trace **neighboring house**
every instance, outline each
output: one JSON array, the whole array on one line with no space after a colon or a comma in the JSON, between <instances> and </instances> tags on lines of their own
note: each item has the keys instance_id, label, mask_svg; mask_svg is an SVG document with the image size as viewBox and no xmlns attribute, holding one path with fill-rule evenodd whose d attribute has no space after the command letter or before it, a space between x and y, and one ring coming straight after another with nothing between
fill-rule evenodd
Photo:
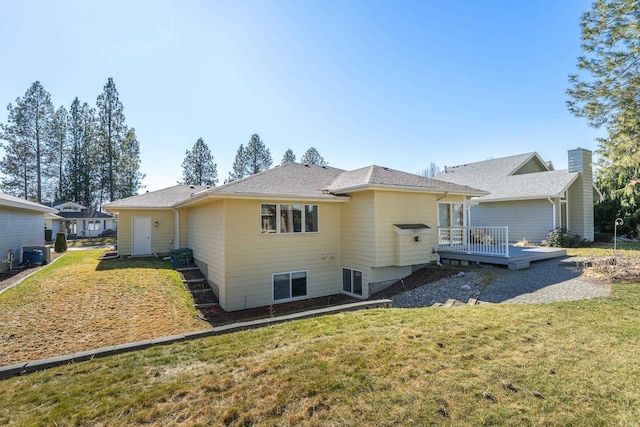
<instances>
[{"instance_id":1,"label":"neighboring house","mask_svg":"<svg viewBox=\"0 0 640 427\"><path fill-rule=\"evenodd\" d=\"M108 203L103 207L118 216L118 252L122 256L169 252L170 248L191 247L196 262L215 290L222 308L232 311L301 299L344 293L363 298L408 275L416 268L436 260L438 215L463 211L469 197L486 195L484 191L376 166L349 171L324 166L289 163L225 185L211 188L176 186Z\"/></svg>"},{"instance_id":2,"label":"neighboring house","mask_svg":"<svg viewBox=\"0 0 640 427\"><path fill-rule=\"evenodd\" d=\"M87 237L96 237L106 230L117 228L117 223L115 219L112 215L72 202L66 202L57 204L53 207L59 210L58 216L64 218L64 230L68 236Z\"/></svg>"},{"instance_id":3,"label":"neighboring house","mask_svg":"<svg viewBox=\"0 0 640 427\"><path fill-rule=\"evenodd\" d=\"M19 264L22 260L22 248L25 246L38 246L44 244L44 220L45 214L55 214L57 210L37 203L31 202L0 192L0 272L9 269L8 261L9 255L9 250L13 252L14 264Z\"/></svg>"},{"instance_id":4,"label":"neighboring house","mask_svg":"<svg viewBox=\"0 0 640 427\"><path fill-rule=\"evenodd\" d=\"M513 242L525 239L531 242L541 242L549 231L559 228L564 228L592 242L594 237L594 202L600 200L601 196L593 181L592 162L592 151L579 148L568 152L568 170L555 170L550 162L546 162L535 152L449 167L435 178L457 184L470 186L488 191L489 195L473 198L469 207L468 226L508 226L509 240Z\"/></svg>"},{"instance_id":5,"label":"neighboring house","mask_svg":"<svg viewBox=\"0 0 640 427\"><path fill-rule=\"evenodd\" d=\"M45 216L45 230L51 230L52 239L55 239L56 234L59 232L65 232L65 218L56 214L51 213L47 213Z\"/></svg>"}]
</instances>

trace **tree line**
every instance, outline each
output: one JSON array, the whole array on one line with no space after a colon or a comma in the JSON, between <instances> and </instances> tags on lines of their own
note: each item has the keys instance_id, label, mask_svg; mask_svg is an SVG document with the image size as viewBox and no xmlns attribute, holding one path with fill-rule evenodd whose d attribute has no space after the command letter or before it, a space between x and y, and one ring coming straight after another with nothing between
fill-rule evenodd
<instances>
[{"instance_id":1,"label":"tree line","mask_svg":"<svg viewBox=\"0 0 640 427\"><path fill-rule=\"evenodd\" d=\"M55 108L50 95L39 81L34 82L28 89L23 97L16 99L15 104L9 103L7 123L0 124L0 140L6 141L0 145L6 152L0 163L0 172L5 175L0 182L0 186L5 192L25 199L42 203L46 199L53 201L74 201L89 207L97 207L106 202L135 195L142 186L143 175L140 171L140 146L133 128L128 127L125 122L124 109L112 78L108 78L102 92L97 98L95 108L75 97L68 110L63 106Z\"/></svg>"},{"instance_id":2,"label":"tree line","mask_svg":"<svg viewBox=\"0 0 640 427\"><path fill-rule=\"evenodd\" d=\"M198 138L191 150L186 150L184 159L182 163L183 175L181 184L215 186L218 182L217 166L209 148L202 138ZM225 184L269 169L273 162L270 152L258 134L253 134L246 145L242 143L238 149L229 176L224 182ZM311 147L304 154L301 159L301 163L321 165L323 166L328 164L315 148ZM281 165L296 161L296 157L291 149L287 149L281 161Z\"/></svg>"},{"instance_id":3,"label":"tree line","mask_svg":"<svg viewBox=\"0 0 640 427\"><path fill-rule=\"evenodd\" d=\"M570 84L567 104L570 112L587 120L590 125L597 128L604 127L607 135L599 140L596 182L605 199L596 205L595 221L602 231L613 231L615 218L624 218L624 226L617 231L636 234L640 229L640 96L640 32L638 22L640 14L640 3L636 0L595 0L590 10L581 17L582 46L583 54L577 61L578 73L569 76Z\"/></svg>"}]
</instances>

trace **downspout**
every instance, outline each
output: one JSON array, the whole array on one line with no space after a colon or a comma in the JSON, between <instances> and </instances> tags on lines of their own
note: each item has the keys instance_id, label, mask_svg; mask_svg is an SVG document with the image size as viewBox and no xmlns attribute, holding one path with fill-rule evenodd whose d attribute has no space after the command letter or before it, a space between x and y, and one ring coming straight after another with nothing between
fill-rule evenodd
<instances>
[{"instance_id":1,"label":"downspout","mask_svg":"<svg viewBox=\"0 0 640 427\"><path fill-rule=\"evenodd\" d=\"M555 230L556 228L556 205L551 198L549 196L547 200L552 204L553 208L552 226L552 230Z\"/></svg>"},{"instance_id":2,"label":"downspout","mask_svg":"<svg viewBox=\"0 0 640 427\"><path fill-rule=\"evenodd\" d=\"M173 249L178 249L180 244L180 217L179 210L175 208L173 208L174 218L174 228L173 245Z\"/></svg>"}]
</instances>

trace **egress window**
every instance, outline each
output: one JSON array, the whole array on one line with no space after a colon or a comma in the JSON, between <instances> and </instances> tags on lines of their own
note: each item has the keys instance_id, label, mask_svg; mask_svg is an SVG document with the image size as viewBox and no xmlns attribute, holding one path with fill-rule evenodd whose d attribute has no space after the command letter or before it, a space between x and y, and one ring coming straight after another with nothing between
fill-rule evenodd
<instances>
[{"instance_id":1,"label":"egress window","mask_svg":"<svg viewBox=\"0 0 640 427\"><path fill-rule=\"evenodd\" d=\"M272 278L273 284L273 300L276 301L300 298L307 296L307 271L298 271L296 272L289 272L273 274Z\"/></svg>"},{"instance_id":2,"label":"egress window","mask_svg":"<svg viewBox=\"0 0 640 427\"><path fill-rule=\"evenodd\" d=\"M303 233L318 232L318 205L289 204L261 204L261 234L272 234L277 233L281 234L294 233Z\"/></svg>"}]
</instances>

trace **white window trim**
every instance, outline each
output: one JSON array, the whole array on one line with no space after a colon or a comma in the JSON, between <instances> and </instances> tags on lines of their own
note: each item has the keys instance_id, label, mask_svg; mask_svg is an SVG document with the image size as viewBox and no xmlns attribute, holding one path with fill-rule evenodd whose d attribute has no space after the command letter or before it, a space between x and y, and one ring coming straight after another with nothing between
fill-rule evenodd
<instances>
[{"instance_id":1,"label":"white window trim","mask_svg":"<svg viewBox=\"0 0 640 427\"><path fill-rule=\"evenodd\" d=\"M342 293L356 297L361 298L364 296L365 290L364 271L362 270L349 267L342 266L341 269L341 282L342 280L341 287ZM362 277L362 294L358 294L353 292L349 292L344 290L344 283L343 281L344 279L342 275L344 269L352 271L351 272L351 287L353 290L353 272L356 271L361 273Z\"/></svg>"},{"instance_id":2,"label":"white window trim","mask_svg":"<svg viewBox=\"0 0 640 427\"><path fill-rule=\"evenodd\" d=\"M289 271L274 273L272 275L271 291L272 301L275 303L288 302L302 300L309 298L309 275L308 270L298 270L294 271ZM274 299L274 280L276 275L280 275L289 274L289 286L290 294L292 294L291 281L291 275L297 273L305 273L306 285L306 294L303 296L286 298L282 299Z\"/></svg>"},{"instance_id":3,"label":"white window trim","mask_svg":"<svg viewBox=\"0 0 640 427\"><path fill-rule=\"evenodd\" d=\"M258 226L260 236L285 235L315 234L320 233L320 212L319 205L315 204L286 202L287 203L277 203L261 203L259 211L260 213L260 220ZM302 206L301 231L299 232L282 232L280 223L281 211L281 205L298 205ZM262 232L262 226L261 222L262 216L262 208L266 205L276 205L276 231L269 233ZM306 232L306 206L315 206L317 209L317 231Z\"/></svg>"},{"instance_id":4,"label":"white window trim","mask_svg":"<svg viewBox=\"0 0 640 427\"><path fill-rule=\"evenodd\" d=\"M463 206L462 213L463 216L462 221L462 226L468 226L467 207L467 203L463 201L456 202L454 201L449 202L438 202L437 217L437 223L440 228L440 205L449 205L449 214L452 219L453 213L451 210L453 205L459 204Z\"/></svg>"}]
</instances>

